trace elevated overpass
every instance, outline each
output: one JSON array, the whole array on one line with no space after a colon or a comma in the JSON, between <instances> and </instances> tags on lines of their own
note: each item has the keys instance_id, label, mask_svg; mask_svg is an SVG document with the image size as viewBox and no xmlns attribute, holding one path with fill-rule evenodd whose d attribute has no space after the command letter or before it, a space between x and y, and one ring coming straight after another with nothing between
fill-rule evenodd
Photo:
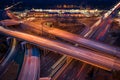
<instances>
[{"instance_id":1,"label":"elevated overpass","mask_svg":"<svg viewBox=\"0 0 120 80\"><path fill-rule=\"evenodd\" d=\"M61 30L55 28L51 28L41 24L42 25L38 25L31 22L22 22L22 24L20 20L20 22L18 20L18 24L19 23L21 23L21 27L25 28L23 29L28 29L34 32L36 32L40 33L42 31L47 33L52 34L56 36L64 39L71 42L81 44L85 47L96 50L101 51L106 53L106 52L113 55L118 56L120 55L119 48L113 47L112 47L108 45L93 41L89 40L74 34ZM109 20L108 17L113 14L115 10L116 10L120 7L120 3L119 3L113 8L111 13L110 12L106 13L105 15L107 14L107 15L108 16L103 19L104 16L93 25L88 32L86 31L87 33L83 36L89 38L94 35L94 37L98 38L99 37L101 37L106 33L110 26L108 24L112 23L111 22L110 18ZM96 37L95 32L96 34L101 33ZM108 13L110 13L109 15ZM107 29L106 27L107 25Z\"/></svg>"},{"instance_id":2,"label":"elevated overpass","mask_svg":"<svg viewBox=\"0 0 120 80\"><path fill-rule=\"evenodd\" d=\"M28 44L26 44L25 47L25 53L24 60L20 74L18 78L18 80L39 80L40 72L40 54L39 49L35 47Z\"/></svg>"},{"instance_id":3,"label":"elevated overpass","mask_svg":"<svg viewBox=\"0 0 120 80\"><path fill-rule=\"evenodd\" d=\"M32 35L16 31L14 31L2 28L1 26L0 28L0 32L7 34L10 34L8 35L13 36L19 39L20 39L30 42L30 43L41 47L46 48L53 51L57 51L58 53L67 55L79 60L83 61L84 62L98 67L108 70L114 69L119 70L120 68L120 62L119 58L115 57L105 54L98 52L96 52L80 48L77 48L70 45L64 43L64 44L60 42L58 42L51 40L45 39L41 37L39 37Z\"/></svg>"},{"instance_id":4,"label":"elevated overpass","mask_svg":"<svg viewBox=\"0 0 120 80\"><path fill-rule=\"evenodd\" d=\"M44 47L54 51L57 51L61 53L66 55L71 56L76 59L80 60L89 64L91 64L95 66L101 67L101 68L109 70L114 69L119 70L120 68L120 62L119 58L116 58L119 57L120 53L119 54L120 49L116 47L108 46L110 45L103 44L86 39L83 38L79 36L72 34L68 32L63 31L58 29L46 27L42 30L44 30L46 32L62 38L71 42L73 42L81 44L88 48L89 47L90 49L94 49L105 52L111 53L113 55L118 56L116 57L114 57L108 54L104 54L99 52L96 52L80 48L77 48L69 45L54 41L45 39L40 37L38 37L24 33L18 32L19 31L14 31L2 28L0 28L0 32L2 32L11 36L21 39L26 40L26 41L34 43L35 45ZM98 26L105 26L109 23L107 22L106 22L113 13L114 15L114 11L119 8L120 3L119 5L118 3L117 7L113 8L111 12L106 13L104 17L106 18L102 18L96 23L98 24L92 25L97 28ZM42 29L39 29L35 27L34 26L39 26L37 25L36 25L32 23L22 22L24 23L20 23L25 26L30 26L31 30L34 27L35 31L38 30L38 31ZM6 21L1 23L5 24L3 23L5 23L6 26L11 25L17 24L18 26L19 22L20 21L15 21L9 22L11 21ZM103 30L108 30L109 28L105 29L107 28L103 27L102 30L105 31ZM35 38L36 40L31 40L29 39L31 38ZM39 27L43 28L43 25L40 25ZM88 36L83 36L86 37L91 38ZM97 30L93 29L92 32L95 30L95 31ZM91 33L91 32L89 33L88 31L89 36ZM40 40L43 42L37 41L38 40ZM16 20L15 17L14 19ZM104 22L101 21L103 20ZM98 59L95 58L97 57ZM102 59L103 61L100 60ZM105 61L107 62L102 62ZM46 44L47 43L49 44ZM76 54L73 54L74 53ZM88 53L90 54L87 54ZM90 56L91 55L93 56Z\"/></svg>"},{"instance_id":5,"label":"elevated overpass","mask_svg":"<svg viewBox=\"0 0 120 80\"><path fill-rule=\"evenodd\" d=\"M88 35L90 36L89 37L90 37L96 33L98 29L99 31L99 28L96 28L97 26L105 28L105 25L106 27L108 23L111 24L109 23L111 19L113 16L112 15L116 13L114 12L120 8L120 1L118 4L113 7L115 8L113 8L102 16L101 17L90 29L90 32L89 30L85 36L86 38ZM92 35L90 35L89 34L90 34Z\"/></svg>"}]
</instances>

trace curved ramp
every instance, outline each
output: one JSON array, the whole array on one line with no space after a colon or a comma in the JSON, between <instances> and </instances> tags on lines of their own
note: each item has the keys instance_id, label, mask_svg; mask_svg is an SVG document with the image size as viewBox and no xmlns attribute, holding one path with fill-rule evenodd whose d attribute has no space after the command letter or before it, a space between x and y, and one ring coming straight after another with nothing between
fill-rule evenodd
<instances>
[{"instance_id":1,"label":"curved ramp","mask_svg":"<svg viewBox=\"0 0 120 80\"><path fill-rule=\"evenodd\" d=\"M15 38L13 38L11 42L11 46L8 51L7 54L9 54L5 56L0 65L0 76L5 72L9 64L14 58L16 54L17 46L17 42Z\"/></svg>"}]
</instances>

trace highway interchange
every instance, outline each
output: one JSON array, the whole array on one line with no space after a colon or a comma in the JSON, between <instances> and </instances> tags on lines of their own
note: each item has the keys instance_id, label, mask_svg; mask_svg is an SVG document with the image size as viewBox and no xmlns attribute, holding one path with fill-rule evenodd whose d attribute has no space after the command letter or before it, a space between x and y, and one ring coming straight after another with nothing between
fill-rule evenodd
<instances>
[{"instance_id":1,"label":"highway interchange","mask_svg":"<svg viewBox=\"0 0 120 80\"><path fill-rule=\"evenodd\" d=\"M14 37L14 40L18 39L24 42L23 46L27 45L25 44L35 45L38 47L47 49L54 52L58 53L62 55L68 55L63 58L68 60L68 62L62 64L68 65L69 63L74 64L75 62L73 59L73 58L81 61L84 62L83 67L89 66L87 65L89 64L109 71L112 70L120 70L120 58L119 60L120 55L120 51L119 47L110 46L110 45L99 42L100 39L106 37L104 36L110 28L110 25L109 25L112 21L113 16L112 16L116 10L120 7L120 3L118 3L109 13L109 11L96 22L90 29L86 29L85 33L80 35L82 35L83 36L78 35L65 31L56 28L45 26L47 25L42 24L44 21L41 20L41 26L32 22L27 21L23 21L18 19L8 11L7 12L8 16L13 19L11 20L5 20L0 22L1 26L0 27L0 32L9 36L12 38ZM26 54L25 55L23 64L22 69L18 78L20 79L18 80L37 80L40 78L38 77L40 74L40 65L36 63L40 63L41 60L40 59L39 50L37 53L37 48L33 49L35 48L30 47L27 49L26 47L25 50ZM13 30L6 26L10 26L12 25L17 25L25 29L29 29L29 30L37 33L42 34L41 32L45 32L46 33L51 34L64 40L70 42L74 44L77 44L77 46L72 45L64 42L48 39L40 36L26 33L18 30ZM17 44L13 41L13 43L14 43L10 52L6 59L3 61L4 65L2 64L0 65L3 66L9 65L8 64L10 60L11 62L11 57L14 56L13 52L16 46L13 46ZM0 70L3 70L2 67L0 67ZM83 66L80 64L78 64L78 66ZM57 78L54 75L55 79L54 80ZM12 54L12 55L10 54L11 52ZM73 66L72 64L71 68ZM66 57L69 56L68 58ZM31 62L30 64L28 63Z\"/></svg>"}]
</instances>

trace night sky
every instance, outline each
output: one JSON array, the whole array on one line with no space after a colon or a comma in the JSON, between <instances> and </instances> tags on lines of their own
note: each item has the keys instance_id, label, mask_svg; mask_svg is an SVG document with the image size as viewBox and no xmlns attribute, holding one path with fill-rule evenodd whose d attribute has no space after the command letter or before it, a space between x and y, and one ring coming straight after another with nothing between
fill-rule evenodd
<instances>
[{"instance_id":1,"label":"night sky","mask_svg":"<svg viewBox=\"0 0 120 80\"><path fill-rule=\"evenodd\" d=\"M65 4L70 5L68 4L73 5L78 5L79 6L80 5L84 7L89 6L92 8L104 9L108 9L113 7L116 3L120 1L120 0L0 0L0 7L1 9L7 6L8 4L8 6L12 4L17 2L22 1L21 7L28 8L55 8L56 5L61 5Z\"/></svg>"}]
</instances>

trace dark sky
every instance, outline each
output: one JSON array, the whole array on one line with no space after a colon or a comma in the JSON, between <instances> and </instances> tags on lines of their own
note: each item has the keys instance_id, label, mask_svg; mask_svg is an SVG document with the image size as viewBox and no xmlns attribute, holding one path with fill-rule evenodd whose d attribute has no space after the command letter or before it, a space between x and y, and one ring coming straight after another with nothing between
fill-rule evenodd
<instances>
[{"instance_id":1,"label":"dark sky","mask_svg":"<svg viewBox=\"0 0 120 80\"><path fill-rule=\"evenodd\" d=\"M69 4L78 5L82 5L84 8L86 5L91 7L92 8L107 9L108 7L108 9L113 7L116 3L120 1L120 0L0 0L0 8L2 8L6 6L6 5L10 5L14 2L22 1L23 3L21 5L22 7L26 7L30 8L34 7L35 8L54 8L54 6L62 4Z\"/></svg>"}]
</instances>

